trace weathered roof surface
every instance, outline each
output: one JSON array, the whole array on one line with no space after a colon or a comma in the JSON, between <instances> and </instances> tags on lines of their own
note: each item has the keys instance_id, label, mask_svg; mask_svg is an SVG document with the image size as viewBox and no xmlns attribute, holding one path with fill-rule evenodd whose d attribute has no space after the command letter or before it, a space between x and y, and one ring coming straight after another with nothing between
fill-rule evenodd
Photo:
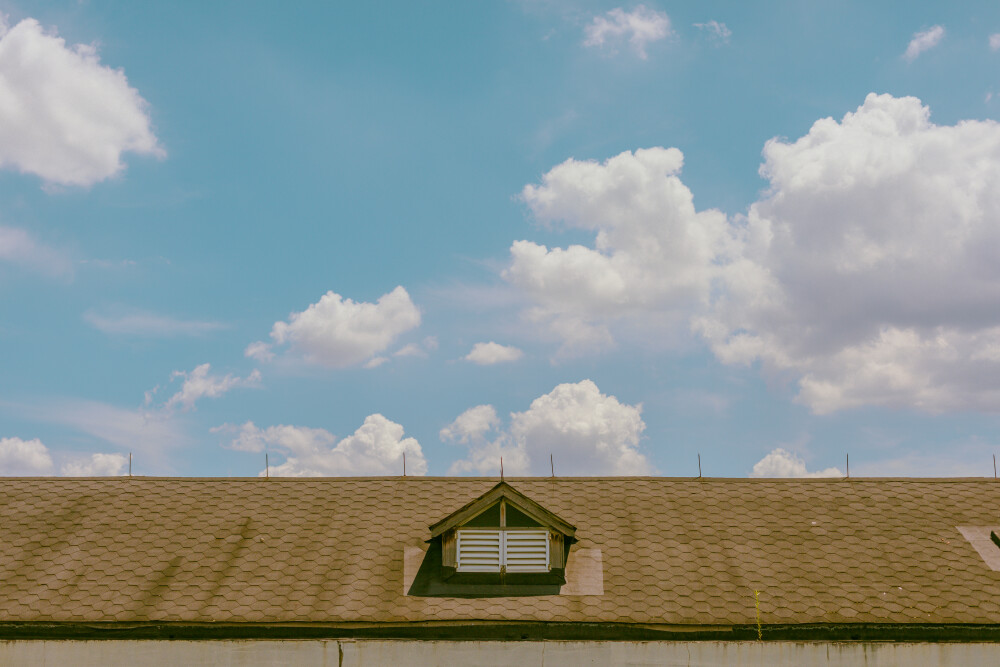
<instances>
[{"instance_id":1,"label":"weathered roof surface","mask_svg":"<svg viewBox=\"0 0 1000 667\"><path fill-rule=\"evenodd\" d=\"M754 589L759 591L762 623L1000 623L1000 572L992 571L956 526L1000 526L1000 484L990 480L684 480L656 478L540 478L507 480L516 488L577 527L578 548L602 549L604 595L470 599L414 597L403 595L403 548L426 545L428 526L494 486L495 479L403 478L283 479L32 478L0 480L0 622L117 622L314 623L503 620L719 625L755 623Z\"/></svg>"}]
</instances>

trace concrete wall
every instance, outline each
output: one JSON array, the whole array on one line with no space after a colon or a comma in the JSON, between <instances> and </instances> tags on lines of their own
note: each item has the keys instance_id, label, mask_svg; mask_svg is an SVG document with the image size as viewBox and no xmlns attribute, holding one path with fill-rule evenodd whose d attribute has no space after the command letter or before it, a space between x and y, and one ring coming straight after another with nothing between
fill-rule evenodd
<instances>
[{"instance_id":1,"label":"concrete wall","mask_svg":"<svg viewBox=\"0 0 1000 667\"><path fill-rule=\"evenodd\" d=\"M776 667L820 664L842 666L943 665L962 667L1000 664L1000 644L980 643L933 644L911 643L702 642L578 642L574 641L498 642L346 640L150 641L16 641L0 641L0 666L33 665L55 667L126 665L142 666L181 665L192 667L251 667L281 665L312 665L330 667L429 665L471 665L525 667L632 665L636 666L673 665L696 666L753 665Z\"/></svg>"}]
</instances>

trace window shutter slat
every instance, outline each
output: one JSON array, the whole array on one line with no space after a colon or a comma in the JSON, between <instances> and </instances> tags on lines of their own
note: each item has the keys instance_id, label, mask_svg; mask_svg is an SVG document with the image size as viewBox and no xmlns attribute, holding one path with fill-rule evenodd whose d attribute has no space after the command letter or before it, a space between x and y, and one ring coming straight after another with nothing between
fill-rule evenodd
<instances>
[{"instance_id":1,"label":"window shutter slat","mask_svg":"<svg viewBox=\"0 0 1000 667\"><path fill-rule=\"evenodd\" d=\"M535 573L548 572L550 568L549 535L548 530L530 529L517 530L461 529L457 531L457 570L463 572L500 572L502 568L511 573Z\"/></svg>"},{"instance_id":2,"label":"window shutter slat","mask_svg":"<svg viewBox=\"0 0 1000 667\"><path fill-rule=\"evenodd\" d=\"M540 530L508 530L505 534L505 547L504 552L506 571L514 573L545 572L549 570L549 542L548 531Z\"/></svg>"},{"instance_id":3,"label":"window shutter slat","mask_svg":"<svg viewBox=\"0 0 1000 667\"><path fill-rule=\"evenodd\" d=\"M500 572L502 537L499 530L458 530L458 545L457 570L467 572Z\"/></svg>"}]
</instances>

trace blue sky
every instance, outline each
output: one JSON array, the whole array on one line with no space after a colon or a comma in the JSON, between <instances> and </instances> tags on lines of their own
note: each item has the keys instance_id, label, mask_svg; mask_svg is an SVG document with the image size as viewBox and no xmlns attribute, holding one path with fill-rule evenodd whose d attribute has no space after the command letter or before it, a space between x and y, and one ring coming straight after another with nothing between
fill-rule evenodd
<instances>
[{"instance_id":1,"label":"blue sky","mask_svg":"<svg viewBox=\"0 0 1000 667\"><path fill-rule=\"evenodd\" d=\"M267 452L273 474L397 474L405 451L409 473L494 475L502 455L508 472L544 474L552 453L557 473L696 475L698 452L706 475L842 475L849 452L852 475L989 475L997 442L1000 373L1000 7L995 3L568 3L554 2L300 4L291 12L272 3L4 3L0 58L0 470L4 474L121 474L131 451L135 473L155 475L257 475Z\"/></svg>"}]
</instances>

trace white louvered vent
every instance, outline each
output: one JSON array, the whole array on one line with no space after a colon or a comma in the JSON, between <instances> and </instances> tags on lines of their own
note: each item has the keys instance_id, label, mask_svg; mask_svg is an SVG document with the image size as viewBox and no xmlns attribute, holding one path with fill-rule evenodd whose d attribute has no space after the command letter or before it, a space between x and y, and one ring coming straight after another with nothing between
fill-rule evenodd
<instances>
[{"instance_id":1,"label":"white louvered vent","mask_svg":"<svg viewBox=\"0 0 1000 667\"><path fill-rule=\"evenodd\" d=\"M464 572L499 572L502 561L502 532L497 530L482 530L464 529L458 531L457 544L457 570Z\"/></svg>"},{"instance_id":2,"label":"white louvered vent","mask_svg":"<svg viewBox=\"0 0 1000 667\"><path fill-rule=\"evenodd\" d=\"M500 572L502 568L511 573L549 572L549 535L547 530L527 529L508 530L474 529L462 529L457 531L457 571L462 572Z\"/></svg>"},{"instance_id":3,"label":"white louvered vent","mask_svg":"<svg viewBox=\"0 0 1000 667\"><path fill-rule=\"evenodd\" d=\"M505 547L504 551L506 571L512 573L547 572L549 568L549 538L548 531L540 530L506 530L505 535Z\"/></svg>"}]
</instances>

